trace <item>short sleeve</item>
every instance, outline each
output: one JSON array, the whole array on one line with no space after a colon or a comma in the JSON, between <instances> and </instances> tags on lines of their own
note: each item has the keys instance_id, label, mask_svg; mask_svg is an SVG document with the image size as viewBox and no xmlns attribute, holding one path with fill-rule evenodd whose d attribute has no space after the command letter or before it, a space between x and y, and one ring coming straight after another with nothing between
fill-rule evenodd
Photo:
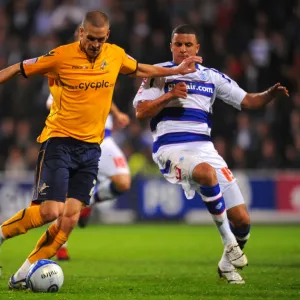
<instances>
[{"instance_id":1,"label":"short sleeve","mask_svg":"<svg viewBox=\"0 0 300 300\"><path fill-rule=\"evenodd\" d=\"M30 59L22 61L21 64L21 71L24 77L27 77L32 75L41 74L43 75L47 73L57 73L59 68L60 63L62 59L60 53L58 49L56 49L51 51L47 54L46 55L35 58Z\"/></svg>"},{"instance_id":2,"label":"short sleeve","mask_svg":"<svg viewBox=\"0 0 300 300\"><path fill-rule=\"evenodd\" d=\"M144 100L154 100L158 98L164 94L165 93L164 89L164 85L165 79L163 78L144 78L142 83L135 97L133 102L133 106L136 107L138 103Z\"/></svg>"},{"instance_id":3,"label":"short sleeve","mask_svg":"<svg viewBox=\"0 0 300 300\"><path fill-rule=\"evenodd\" d=\"M128 75L133 73L137 70L137 66L138 64L136 60L130 56L123 52L123 58L122 65L120 69L120 73L122 74L126 74Z\"/></svg>"},{"instance_id":4,"label":"short sleeve","mask_svg":"<svg viewBox=\"0 0 300 300\"><path fill-rule=\"evenodd\" d=\"M240 88L236 82L227 76L220 72L216 70L211 70L215 73L213 74L214 78L214 83L216 86L216 97L222 100L226 103L230 105L231 105L237 109L241 110L241 104L243 100L247 93L247 92Z\"/></svg>"}]
</instances>

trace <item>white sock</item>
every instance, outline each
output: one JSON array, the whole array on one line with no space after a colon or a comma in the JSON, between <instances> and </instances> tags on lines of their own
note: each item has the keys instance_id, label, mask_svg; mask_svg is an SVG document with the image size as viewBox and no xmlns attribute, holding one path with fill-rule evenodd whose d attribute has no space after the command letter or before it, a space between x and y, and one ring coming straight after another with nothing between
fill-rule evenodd
<instances>
[{"instance_id":1,"label":"white sock","mask_svg":"<svg viewBox=\"0 0 300 300\"><path fill-rule=\"evenodd\" d=\"M14 275L14 280L17 281L23 280L26 276L31 265L31 264L28 259L26 259L22 266L19 269Z\"/></svg>"},{"instance_id":2,"label":"white sock","mask_svg":"<svg viewBox=\"0 0 300 300\"><path fill-rule=\"evenodd\" d=\"M222 214L218 215L211 214L212 218L214 221L220 233L222 241L224 246L232 243L236 243L236 239L230 228L229 222L227 216L227 212L225 209L224 212Z\"/></svg>"},{"instance_id":3,"label":"white sock","mask_svg":"<svg viewBox=\"0 0 300 300\"><path fill-rule=\"evenodd\" d=\"M220 190L219 184L213 186L201 186L197 191L200 195L213 219L221 235L222 243L223 241L224 246L232 243L236 243L236 239L230 228L229 222L227 217L227 213L226 206L223 196Z\"/></svg>"},{"instance_id":4,"label":"white sock","mask_svg":"<svg viewBox=\"0 0 300 300\"><path fill-rule=\"evenodd\" d=\"M0 241L3 240L5 240L5 238L2 231L2 226L0 226ZM0 242L0 244L1 244L1 243Z\"/></svg>"},{"instance_id":5,"label":"white sock","mask_svg":"<svg viewBox=\"0 0 300 300\"><path fill-rule=\"evenodd\" d=\"M66 248L68 244L68 241L67 241L60 247L62 248Z\"/></svg>"},{"instance_id":6,"label":"white sock","mask_svg":"<svg viewBox=\"0 0 300 300\"><path fill-rule=\"evenodd\" d=\"M221 260L220 260L218 265L221 270L224 271L230 271L234 269L235 269L233 265L231 263L226 254L226 250L224 248L223 254Z\"/></svg>"}]
</instances>

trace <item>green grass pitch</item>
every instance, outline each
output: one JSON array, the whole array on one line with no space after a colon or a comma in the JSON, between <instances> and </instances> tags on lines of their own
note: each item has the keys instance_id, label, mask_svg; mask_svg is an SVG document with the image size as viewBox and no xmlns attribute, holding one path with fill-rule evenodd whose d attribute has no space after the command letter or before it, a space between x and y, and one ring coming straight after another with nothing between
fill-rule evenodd
<instances>
[{"instance_id":1,"label":"green grass pitch","mask_svg":"<svg viewBox=\"0 0 300 300\"><path fill-rule=\"evenodd\" d=\"M4 243L1 248L0 259L3 266L3 274L0 280L0 300L13 299L19 300L28 299L54 299L58 300L101 299L123 300L130 299L158 299L237 300L280 299L284 300L295 299L300 299L300 226L252 226L251 238L245 249L250 264L241 273L246 281L245 286L230 285L217 277L217 263L221 256L222 250L222 244L216 228L212 226L191 226L179 224L149 224L143 225L90 226L85 229L76 228L69 242L71 261L60 263L64 271L65 281L61 291L56 294L42 294L25 291L8 291L7 284L9 277L22 263L45 228L32 230L28 234L15 238Z\"/></svg>"}]
</instances>

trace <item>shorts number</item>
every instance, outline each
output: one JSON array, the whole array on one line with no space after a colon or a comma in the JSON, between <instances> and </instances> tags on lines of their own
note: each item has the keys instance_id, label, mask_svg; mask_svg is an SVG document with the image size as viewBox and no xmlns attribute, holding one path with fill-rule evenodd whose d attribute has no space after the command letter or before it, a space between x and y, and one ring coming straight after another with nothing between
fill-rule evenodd
<instances>
[{"instance_id":1,"label":"shorts number","mask_svg":"<svg viewBox=\"0 0 300 300\"><path fill-rule=\"evenodd\" d=\"M116 157L114 158L113 159L114 163L117 169L118 168L126 168L127 164L125 159L122 157Z\"/></svg>"},{"instance_id":2,"label":"shorts number","mask_svg":"<svg viewBox=\"0 0 300 300\"><path fill-rule=\"evenodd\" d=\"M175 175L177 180L181 180L182 178L181 169L177 167L175 167Z\"/></svg>"},{"instance_id":3,"label":"shorts number","mask_svg":"<svg viewBox=\"0 0 300 300\"><path fill-rule=\"evenodd\" d=\"M234 176L230 170L228 169L230 168L224 167L226 168L222 168L221 170L226 179L230 182L234 180Z\"/></svg>"}]
</instances>

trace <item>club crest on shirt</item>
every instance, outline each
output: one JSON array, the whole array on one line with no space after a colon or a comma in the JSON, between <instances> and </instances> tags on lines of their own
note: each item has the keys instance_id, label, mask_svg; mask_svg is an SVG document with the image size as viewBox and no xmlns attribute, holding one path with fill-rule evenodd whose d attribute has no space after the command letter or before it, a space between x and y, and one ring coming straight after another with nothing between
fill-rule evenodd
<instances>
[{"instance_id":1,"label":"club crest on shirt","mask_svg":"<svg viewBox=\"0 0 300 300\"><path fill-rule=\"evenodd\" d=\"M105 70L103 69L107 66L107 62L105 61L103 61L100 67L101 70Z\"/></svg>"},{"instance_id":2,"label":"club crest on shirt","mask_svg":"<svg viewBox=\"0 0 300 300\"><path fill-rule=\"evenodd\" d=\"M208 76L206 72L207 71L202 71L204 70L200 71L200 72L199 76L201 81L207 81L208 80Z\"/></svg>"}]
</instances>

